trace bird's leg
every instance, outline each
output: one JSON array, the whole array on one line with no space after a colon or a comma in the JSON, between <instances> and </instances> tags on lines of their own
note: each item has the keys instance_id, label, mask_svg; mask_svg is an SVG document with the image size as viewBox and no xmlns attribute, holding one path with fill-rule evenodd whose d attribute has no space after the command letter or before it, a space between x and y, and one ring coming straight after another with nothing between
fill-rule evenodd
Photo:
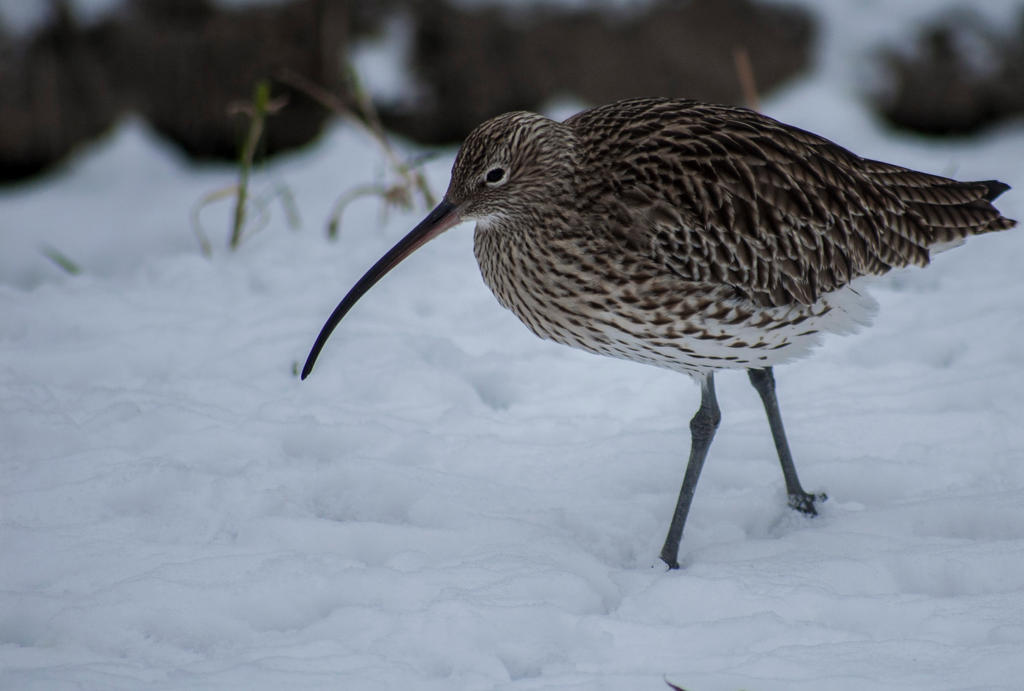
<instances>
[{"instance_id":1,"label":"bird's leg","mask_svg":"<svg viewBox=\"0 0 1024 691\"><path fill-rule=\"evenodd\" d=\"M701 406L690 421L691 439L691 449L688 463L671 523L660 557L671 569L677 569L679 545L687 516L707 453L721 418L715 392L713 374L709 373L701 383Z\"/></svg>"},{"instance_id":2,"label":"bird's leg","mask_svg":"<svg viewBox=\"0 0 1024 691\"><path fill-rule=\"evenodd\" d=\"M788 506L808 515L817 515L815 500L825 501L827 497L824 493L816 495L804 491L799 481L786 437L775 391L775 382L772 367L748 370L749 379L759 394L764 406L784 476L788 495Z\"/></svg>"}]
</instances>

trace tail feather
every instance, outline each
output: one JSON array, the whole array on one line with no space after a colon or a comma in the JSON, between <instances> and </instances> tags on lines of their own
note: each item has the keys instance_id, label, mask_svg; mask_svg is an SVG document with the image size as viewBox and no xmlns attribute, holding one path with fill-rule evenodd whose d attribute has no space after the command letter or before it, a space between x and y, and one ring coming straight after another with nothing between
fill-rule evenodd
<instances>
[{"instance_id":1,"label":"tail feather","mask_svg":"<svg viewBox=\"0 0 1024 691\"><path fill-rule=\"evenodd\" d=\"M1011 186L997 180L962 182L882 162L865 160L862 164L872 177L914 211L933 235L932 242L948 242L971 235L1009 229L1015 226L1016 222L1003 216L991 203ZM956 217L956 222L950 223L952 217ZM959 210L950 215L952 209Z\"/></svg>"},{"instance_id":2,"label":"tail feather","mask_svg":"<svg viewBox=\"0 0 1024 691\"><path fill-rule=\"evenodd\" d=\"M1004 217L992 203L1001 193L1011 188L998 180L961 182L935 177L936 182L930 186L910 187L901 186L893 188L907 206L922 223L926 231L926 248L935 249L936 245L953 246L961 239L973 235L1013 228L1017 224L1014 220Z\"/></svg>"},{"instance_id":3,"label":"tail feather","mask_svg":"<svg viewBox=\"0 0 1024 691\"><path fill-rule=\"evenodd\" d=\"M990 202L993 201L1004 192L1011 188L1010 186L1000 181L994 180L989 180L985 181L977 181L972 184L974 184L986 187L986 193L982 196L985 200Z\"/></svg>"}]
</instances>

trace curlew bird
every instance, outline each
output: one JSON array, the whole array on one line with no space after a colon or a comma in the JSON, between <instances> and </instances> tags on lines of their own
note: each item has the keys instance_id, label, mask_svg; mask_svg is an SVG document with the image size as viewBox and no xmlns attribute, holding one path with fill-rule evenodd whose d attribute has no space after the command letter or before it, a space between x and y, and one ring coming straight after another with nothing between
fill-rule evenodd
<instances>
[{"instance_id":1,"label":"curlew bird","mask_svg":"<svg viewBox=\"0 0 1024 691\"><path fill-rule=\"evenodd\" d=\"M661 558L671 568L678 568L679 543L697 482L720 417L713 377L719 369L745 369L764 406L784 476L790 507L812 516L825 496L808 493L801 486L788 446L776 397L773 366L805 354L825 332L847 333L869 322L876 306L856 280L907 265L927 265L933 252L961 243L967 236L1014 227L990 203L1009 186L997 181L962 182L860 157L830 141L749 110L676 99L643 97L589 109L560 123L530 112L510 112L483 123L468 136L455 158L449 187L441 203L357 282L326 321L301 372L305 380L333 329L367 290L417 248L459 222L475 220L474 249L484 280L498 300L538 336L595 353L651 364L692 375L701 385L701 405L690 422L692 448Z\"/></svg>"}]
</instances>

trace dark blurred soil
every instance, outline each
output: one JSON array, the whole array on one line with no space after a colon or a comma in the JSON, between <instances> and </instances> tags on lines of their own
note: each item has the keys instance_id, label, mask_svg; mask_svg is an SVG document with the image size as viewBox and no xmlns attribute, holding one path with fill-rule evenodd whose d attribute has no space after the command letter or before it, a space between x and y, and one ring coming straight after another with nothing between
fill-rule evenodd
<instances>
[{"instance_id":1,"label":"dark blurred soil","mask_svg":"<svg viewBox=\"0 0 1024 691\"><path fill-rule=\"evenodd\" d=\"M812 20L803 12L775 3L760 5L748 0L662 0L631 11L584 6L576 9L471 7L442 0L305 0L239 9L221 9L206 0L134 0L96 25L78 26L61 0L52 0L52 21L35 35L16 38L0 33L0 181L20 179L46 169L78 144L103 132L128 111L137 113L194 158L236 158L248 122L233 106L251 99L257 81L271 79L274 95L287 97L287 105L268 120L261 153L265 155L302 145L316 136L333 111L294 84L316 84L348 109L355 103L345 57L354 42L380 36L396 14L413 23L409 69L416 83L415 94L380 108L383 123L391 130L425 143L456 143L478 122L510 109L533 109L558 96L598 103L632 95L677 95L734 104L744 99L733 55L738 50L747 54L760 92L764 93L808 67L814 35Z\"/></svg>"},{"instance_id":2,"label":"dark blurred soil","mask_svg":"<svg viewBox=\"0 0 1024 691\"><path fill-rule=\"evenodd\" d=\"M358 100L346 61L353 44L381 37L398 16L411 27L407 66L416 88L395 102L377 104L381 119L389 130L424 143L454 143L485 118L508 110L535 109L560 97L596 104L634 95L671 95L725 103L743 103L746 98L736 56L745 56L761 96L810 67L815 37L814 21L804 11L775 2L759 4L756 0L656 0L628 10L591 4L562 9L551 4L511 8L440 0L295 0L285 3L223 10L207 0L132 0L96 25L79 26L63 0L51 0L52 20L32 36L13 37L0 30L0 181L18 180L45 170L82 142L101 134L126 113L136 113L194 158L236 158L248 121L236 106L251 100L257 82L270 80L274 96L286 98L286 105L268 120L260 155L269 155L310 142L337 108L353 109ZM874 56L881 68L882 84L866 96L884 117L899 127L934 135L969 133L1024 112L1024 12L1017 27L989 27L967 10L941 16L904 45L879 47Z\"/></svg>"}]
</instances>

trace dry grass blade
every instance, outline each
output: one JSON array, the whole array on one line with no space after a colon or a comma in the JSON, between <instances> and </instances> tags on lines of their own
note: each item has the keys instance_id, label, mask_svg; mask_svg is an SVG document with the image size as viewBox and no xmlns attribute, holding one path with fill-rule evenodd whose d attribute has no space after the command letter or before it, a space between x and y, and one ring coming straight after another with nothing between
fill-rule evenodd
<instances>
[{"instance_id":1,"label":"dry grass blade","mask_svg":"<svg viewBox=\"0 0 1024 691\"><path fill-rule=\"evenodd\" d=\"M77 275L81 273L81 267L59 250L49 245L43 245L40 249L42 254L60 268L70 275Z\"/></svg>"},{"instance_id":2,"label":"dry grass blade","mask_svg":"<svg viewBox=\"0 0 1024 691\"><path fill-rule=\"evenodd\" d=\"M412 207L411 195L407 187L400 185L389 186L382 184L366 184L350 189L338 197L328 218L327 231L328 237L333 240L337 238L340 233L341 219L345 209L350 203L361 197L374 196L384 199L387 206L395 206L407 210Z\"/></svg>"},{"instance_id":3,"label":"dry grass blade","mask_svg":"<svg viewBox=\"0 0 1024 691\"><path fill-rule=\"evenodd\" d=\"M214 190L204 195L193 205L190 215L192 228L200 245L201 253L208 258L214 250L201 221L201 211L211 204L229 198L234 199L231 229L228 245L231 250L238 249L244 233L257 231L269 223L269 205L275 199L280 199L290 227L295 228L300 224L298 209L291 191L284 185L278 184L269 193L253 196L250 190L250 182L256 151L263 134L267 117L281 110L288 103L286 98L271 99L269 82L263 81L256 85L252 102L234 104L229 111L234 114L240 113L249 116L250 122L239 156L239 178L238 183ZM250 212L255 212L254 218Z\"/></svg>"},{"instance_id":4,"label":"dry grass blade","mask_svg":"<svg viewBox=\"0 0 1024 691\"><path fill-rule=\"evenodd\" d=\"M207 257L212 256L212 246L202 225L200 216L203 209L213 203L237 195L237 185L230 185L207 193L193 205L190 215L192 228L200 245L201 253Z\"/></svg>"},{"instance_id":5,"label":"dry grass blade","mask_svg":"<svg viewBox=\"0 0 1024 691\"><path fill-rule=\"evenodd\" d=\"M339 233L341 215L346 205L355 199L365 196L378 196L383 199L386 205L407 209L412 207L414 192L419 195L425 208L432 208L437 202L425 177L418 167L422 160L412 163L400 159L390 142L367 90L361 85L355 72L349 68L350 90L356 101L353 109L335 94L297 73L285 70L277 75L280 81L300 91L358 126L378 144L386 159L391 172L398 178L394 184L368 184L357 187L342 194L335 203L327 225L328 238L335 239Z\"/></svg>"},{"instance_id":6,"label":"dry grass blade","mask_svg":"<svg viewBox=\"0 0 1024 691\"><path fill-rule=\"evenodd\" d=\"M266 81L261 81L256 85L251 103L232 106L232 112L250 116L250 125L240 154L239 165L239 181L235 189L237 193L229 244L231 250L238 249L246 220L246 214L249 191L249 181L256 149L263 133L267 116L277 112L287 104L287 98L270 99L270 84Z\"/></svg>"},{"instance_id":7,"label":"dry grass blade","mask_svg":"<svg viewBox=\"0 0 1024 691\"><path fill-rule=\"evenodd\" d=\"M733 49L733 56L734 64L743 95L745 105L752 110L759 111L759 97L752 65L749 54L746 48L742 46L735 46Z\"/></svg>"}]
</instances>

